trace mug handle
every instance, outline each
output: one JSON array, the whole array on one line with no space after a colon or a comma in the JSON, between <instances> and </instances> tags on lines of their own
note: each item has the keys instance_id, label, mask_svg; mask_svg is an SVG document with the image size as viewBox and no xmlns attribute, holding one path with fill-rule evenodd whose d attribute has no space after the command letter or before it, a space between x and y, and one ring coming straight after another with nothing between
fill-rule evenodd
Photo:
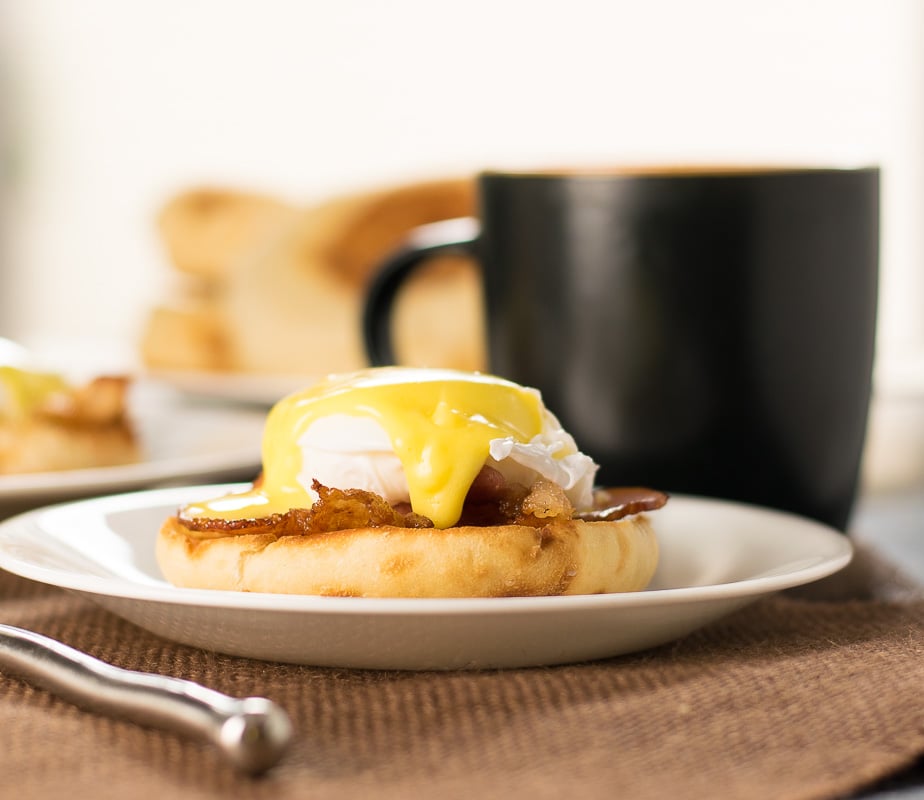
<instances>
[{"instance_id":1,"label":"mug handle","mask_svg":"<svg viewBox=\"0 0 924 800\"><path fill-rule=\"evenodd\" d=\"M371 366L388 366L396 363L391 326L391 319L395 300L402 285L412 272L430 259L439 255L454 254L476 257L480 228L478 221L469 217L446 220L417 227L410 234L404 245L384 261L375 271L367 288L362 313L362 330L366 354Z\"/></svg>"}]
</instances>

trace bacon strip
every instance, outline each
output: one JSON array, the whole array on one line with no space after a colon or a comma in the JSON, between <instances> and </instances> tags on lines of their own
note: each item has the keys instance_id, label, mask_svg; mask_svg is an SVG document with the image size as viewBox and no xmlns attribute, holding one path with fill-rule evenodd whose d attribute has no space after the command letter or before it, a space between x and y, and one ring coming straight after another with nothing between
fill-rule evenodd
<instances>
[{"instance_id":1,"label":"bacon strip","mask_svg":"<svg viewBox=\"0 0 924 800\"><path fill-rule=\"evenodd\" d=\"M574 514L574 518L586 521L612 521L626 516L655 510L664 506L668 500L668 495L663 492L643 487L615 487L597 489L594 493L594 508L589 510L582 510Z\"/></svg>"},{"instance_id":2,"label":"bacon strip","mask_svg":"<svg viewBox=\"0 0 924 800\"><path fill-rule=\"evenodd\" d=\"M467 496L458 526L479 526L526 525L541 527L554 518L594 521L608 521L659 508L667 502L667 494L654 490L636 487L599 489L595 493L594 509L574 511L562 488L546 480L537 480L530 488L507 482L498 470L486 466L473 483ZM319 499L310 509L300 508L262 518L235 520L199 517L181 517L181 522L191 534L200 538L212 538L245 534L269 534L275 537L320 534L352 529L384 527L433 528L432 520L411 511L407 503L394 508L381 496L364 490L331 488L314 481L312 487Z\"/></svg>"}]
</instances>

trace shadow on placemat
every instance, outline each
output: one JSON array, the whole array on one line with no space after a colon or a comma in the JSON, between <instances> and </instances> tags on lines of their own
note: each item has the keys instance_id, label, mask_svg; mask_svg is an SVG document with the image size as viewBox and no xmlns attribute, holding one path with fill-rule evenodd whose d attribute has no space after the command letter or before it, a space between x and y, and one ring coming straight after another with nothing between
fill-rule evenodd
<instances>
[{"instance_id":1,"label":"shadow on placemat","mask_svg":"<svg viewBox=\"0 0 924 800\"><path fill-rule=\"evenodd\" d=\"M257 782L237 776L207 746L169 734L85 713L11 678L0 679L0 724L5 734L0 760L23 797L60 798L308 798L506 798L719 798L783 800L850 796L913 764L924 749L921 689L924 684L924 601L893 579L893 570L867 553L860 553L850 573L816 587L766 598L680 641L644 653L584 664L503 671L420 673L327 669L261 662L212 653L163 641L75 596L0 573L1 620L45 633L121 666L190 678L232 695L268 695L289 711L298 733L293 748L278 768Z\"/></svg>"},{"instance_id":2,"label":"shadow on placemat","mask_svg":"<svg viewBox=\"0 0 924 800\"><path fill-rule=\"evenodd\" d=\"M902 571L900 567L880 555L871 546L854 541L855 554L850 563L843 569L833 575L810 584L786 591L787 596L808 600L836 602L859 601L911 602L924 598L924 587Z\"/></svg>"}]
</instances>

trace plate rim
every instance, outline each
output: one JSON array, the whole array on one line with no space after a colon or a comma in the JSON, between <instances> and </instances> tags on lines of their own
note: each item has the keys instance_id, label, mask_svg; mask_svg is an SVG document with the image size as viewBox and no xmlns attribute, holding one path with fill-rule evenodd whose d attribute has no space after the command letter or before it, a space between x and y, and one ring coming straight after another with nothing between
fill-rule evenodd
<instances>
[{"instance_id":1,"label":"plate rim","mask_svg":"<svg viewBox=\"0 0 924 800\"><path fill-rule=\"evenodd\" d=\"M149 367L145 371L146 379L169 386L175 390L190 396L225 401L242 405L268 408L287 395L319 381L323 376L319 374L222 370L215 370Z\"/></svg>"},{"instance_id":2,"label":"plate rim","mask_svg":"<svg viewBox=\"0 0 924 800\"><path fill-rule=\"evenodd\" d=\"M706 585L648 589L636 592L540 597L468 598L350 598L183 588L167 584L134 582L122 576L103 577L37 565L8 552L7 532L25 526L37 526L42 515L100 509L100 516L110 511L143 510L179 504L207 492L232 490L248 485L238 482L144 490L69 501L27 511L0 522L0 568L24 578L88 595L132 601L235 611L281 613L317 613L359 615L437 615L523 613L542 611L671 605L756 597L820 580L845 568L852 559L856 549L846 534L814 520L784 511L735 501L692 495L672 495L672 504L711 506L769 517L798 524L835 547L817 563L780 573ZM100 582L109 590L101 591Z\"/></svg>"}]
</instances>

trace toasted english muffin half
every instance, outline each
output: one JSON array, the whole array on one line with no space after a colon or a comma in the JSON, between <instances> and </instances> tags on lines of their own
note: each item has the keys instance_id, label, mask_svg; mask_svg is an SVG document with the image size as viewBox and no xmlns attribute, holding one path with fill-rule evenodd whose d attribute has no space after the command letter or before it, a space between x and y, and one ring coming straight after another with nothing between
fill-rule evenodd
<instances>
[{"instance_id":1,"label":"toasted english muffin half","mask_svg":"<svg viewBox=\"0 0 924 800\"><path fill-rule=\"evenodd\" d=\"M441 529L382 526L297 535L278 536L271 532L203 536L185 525L179 517L170 517L160 529L156 549L157 560L166 578L174 586L256 592L335 596L443 598L573 595L635 591L643 589L652 578L658 561L658 542L646 513L609 521L590 521L556 518L539 527L526 525L460 526Z\"/></svg>"}]
</instances>

